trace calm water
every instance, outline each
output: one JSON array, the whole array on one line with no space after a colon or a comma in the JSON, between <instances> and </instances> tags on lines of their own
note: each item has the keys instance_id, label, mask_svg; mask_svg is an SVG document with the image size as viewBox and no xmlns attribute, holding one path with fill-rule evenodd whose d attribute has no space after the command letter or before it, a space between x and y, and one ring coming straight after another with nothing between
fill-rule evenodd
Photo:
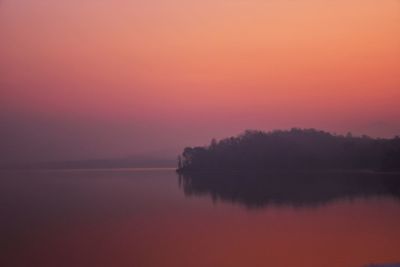
<instances>
[{"instance_id":1,"label":"calm water","mask_svg":"<svg viewBox=\"0 0 400 267\"><path fill-rule=\"evenodd\" d=\"M78 171L0 171L0 227L1 241L0 266L32 266L49 267L76 266L89 267L93 266L176 267L268 266L281 267L295 266L356 267L371 263L400 262L400 217L399 178L392 176L383 181L371 174L349 174L343 179L324 178L323 173L309 177L299 176L297 184L289 182L288 175L273 175L267 183L251 177L244 183L242 178L190 177L180 177L172 170L82 170Z\"/></svg>"}]
</instances>

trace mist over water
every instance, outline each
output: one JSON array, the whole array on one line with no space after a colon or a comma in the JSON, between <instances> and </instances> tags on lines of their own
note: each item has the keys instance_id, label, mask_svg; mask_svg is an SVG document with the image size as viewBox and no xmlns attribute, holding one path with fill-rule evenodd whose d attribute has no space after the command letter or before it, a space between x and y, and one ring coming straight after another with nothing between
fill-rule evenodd
<instances>
[{"instance_id":1,"label":"mist over water","mask_svg":"<svg viewBox=\"0 0 400 267\"><path fill-rule=\"evenodd\" d=\"M42 1L34 0L0 0L0 267L361 267L400 262L400 22L400 0L100 0Z\"/></svg>"}]
</instances>

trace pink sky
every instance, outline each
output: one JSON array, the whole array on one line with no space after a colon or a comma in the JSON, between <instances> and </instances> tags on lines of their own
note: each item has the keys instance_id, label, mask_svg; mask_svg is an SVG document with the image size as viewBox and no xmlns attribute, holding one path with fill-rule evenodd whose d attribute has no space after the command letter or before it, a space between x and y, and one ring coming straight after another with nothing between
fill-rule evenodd
<instances>
[{"instance_id":1,"label":"pink sky","mask_svg":"<svg viewBox=\"0 0 400 267\"><path fill-rule=\"evenodd\" d=\"M162 1L94 0L68 1L32 0L1 0L0 5L0 119L4 136L1 140L1 160L49 160L111 157L140 154L155 154L174 157L184 146L209 143L209 139L235 135L247 128L269 130L279 128L312 127L339 133L350 132L375 136L389 137L400 133L400 2L396 0L321 0L250 0Z\"/></svg>"}]
</instances>

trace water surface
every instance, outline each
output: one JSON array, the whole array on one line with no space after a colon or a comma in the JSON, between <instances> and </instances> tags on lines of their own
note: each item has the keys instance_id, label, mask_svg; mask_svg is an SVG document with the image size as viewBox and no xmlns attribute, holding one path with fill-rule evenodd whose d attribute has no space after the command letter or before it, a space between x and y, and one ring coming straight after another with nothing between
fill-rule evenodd
<instances>
[{"instance_id":1,"label":"water surface","mask_svg":"<svg viewBox=\"0 0 400 267\"><path fill-rule=\"evenodd\" d=\"M202 266L272 266L277 267L298 266L355 267L373 263L400 262L400 203L398 195L398 179L393 175L383 180L371 174L348 175L337 180L329 175L298 176L301 182L290 183L295 177L272 175L267 183L256 178L249 178L244 182L239 178L216 177L206 174L199 177L180 177L172 170L98 170L46 171L0 171L1 247L0 266L61 266L97 266L173 267ZM317 177L321 177L323 182L316 182Z\"/></svg>"}]
</instances>

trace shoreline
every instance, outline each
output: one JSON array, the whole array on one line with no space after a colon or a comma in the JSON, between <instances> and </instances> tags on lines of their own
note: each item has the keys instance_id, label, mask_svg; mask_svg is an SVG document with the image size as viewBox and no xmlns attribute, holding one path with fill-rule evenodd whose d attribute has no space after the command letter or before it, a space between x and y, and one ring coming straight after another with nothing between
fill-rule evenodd
<instances>
[{"instance_id":1,"label":"shoreline","mask_svg":"<svg viewBox=\"0 0 400 267\"><path fill-rule=\"evenodd\" d=\"M231 174L253 173L257 174L270 173L354 173L361 174L359 173L372 174L385 174L400 175L400 170L390 170L386 171L384 170L362 169L252 169L254 170L248 169L236 169L222 170L224 169L216 170L188 170L176 169L175 171L179 174L185 175L186 174L208 174L206 173L215 174Z\"/></svg>"}]
</instances>

